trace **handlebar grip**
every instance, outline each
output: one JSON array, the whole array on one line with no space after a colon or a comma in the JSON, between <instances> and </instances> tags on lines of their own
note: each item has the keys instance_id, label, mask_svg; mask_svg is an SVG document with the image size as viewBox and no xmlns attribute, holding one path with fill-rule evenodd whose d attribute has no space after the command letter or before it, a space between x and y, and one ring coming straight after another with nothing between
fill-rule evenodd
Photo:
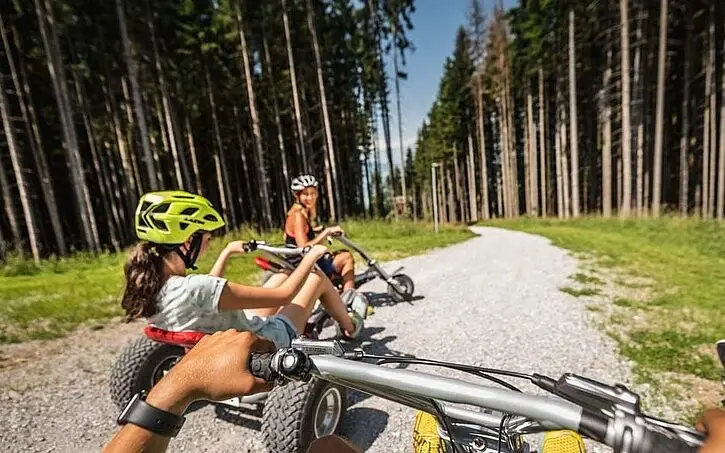
<instances>
[{"instance_id":1,"label":"handlebar grip","mask_svg":"<svg viewBox=\"0 0 725 453\"><path fill-rule=\"evenodd\" d=\"M250 355L248 367L252 375L268 382L274 381L278 374L271 368L272 360L275 354L273 353L252 353Z\"/></svg>"},{"instance_id":2,"label":"handlebar grip","mask_svg":"<svg viewBox=\"0 0 725 453\"><path fill-rule=\"evenodd\" d=\"M693 446L672 434L668 434L650 429L647 433L643 443L643 447L637 450L641 453L696 453L699 451L700 447Z\"/></svg>"}]
</instances>

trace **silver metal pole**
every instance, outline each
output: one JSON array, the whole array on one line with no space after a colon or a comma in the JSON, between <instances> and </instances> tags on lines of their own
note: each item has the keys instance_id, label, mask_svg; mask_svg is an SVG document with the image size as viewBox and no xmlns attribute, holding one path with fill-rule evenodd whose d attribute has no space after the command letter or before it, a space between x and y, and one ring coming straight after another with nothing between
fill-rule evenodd
<instances>
[{"instance_id":1,"label":"silver metal pole","mask_svg":"<svg viewBox=\"0 0 725 453\"><path fill-rule=\"evenodd\" d=\"M438 199L437 195L436 172L435 170L438 165L436 162L431 165L432 179L433 203L434 220L434 224L435 232L438 233L439 229L438 222L439 224L438 213Z\"/></svg>"}]
</instances>

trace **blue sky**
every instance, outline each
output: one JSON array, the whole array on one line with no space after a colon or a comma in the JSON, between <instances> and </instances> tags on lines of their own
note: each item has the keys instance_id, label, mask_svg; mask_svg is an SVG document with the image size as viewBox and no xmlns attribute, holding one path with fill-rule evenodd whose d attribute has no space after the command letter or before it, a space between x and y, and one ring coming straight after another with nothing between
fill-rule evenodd
<instances>
[{"instance_id":1,"label":"blue sky","mask_svg":"<svg viewBox=\"0 0 725 453\"><path fill-rule=\"evenodd\" d=\"M436 96L446 57L452 55L456 32L460 25L465 25L467 21L466 16L471 0L416 0L416 10L412 17L414 29L408 32L416 50L406 56L406 67L402 70L408 74L408 79L401 82L400 90L403 132L403 148L412 147L414 152L417 132ZM394 162L399 165L400 153L396 104L395 99L391 97L391 131ZM488 12L496 0L480 0ZM517 4L519 0L504 0L504 7L508 8ZM385 62L392 77L392 57ZM384 150L384 139L382 133L382 124L377 130L381 131L379 140ZM394 85L391 85L391 94L394 95Z\"/></svg>"}]
</instances>

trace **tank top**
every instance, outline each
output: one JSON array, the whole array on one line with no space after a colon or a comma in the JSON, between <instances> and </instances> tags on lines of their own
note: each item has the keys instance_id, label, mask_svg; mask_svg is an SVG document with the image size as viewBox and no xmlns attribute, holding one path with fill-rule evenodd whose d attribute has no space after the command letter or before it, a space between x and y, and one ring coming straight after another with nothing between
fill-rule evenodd
<instances>
[{"instance_id":1,"label":"tank top","mask_svg":"<svg viewBox=\"0 0 725 453\"><path fill-rule=\"evenodd\" d=\"M297 242L295 237L293 233L288 230L285 224L285 245L293 248L297 247ZM307 225L307 241L310 241L315 238L315 233L309 220L307 216L305 218Z\"/></svg>"}]
</instances>

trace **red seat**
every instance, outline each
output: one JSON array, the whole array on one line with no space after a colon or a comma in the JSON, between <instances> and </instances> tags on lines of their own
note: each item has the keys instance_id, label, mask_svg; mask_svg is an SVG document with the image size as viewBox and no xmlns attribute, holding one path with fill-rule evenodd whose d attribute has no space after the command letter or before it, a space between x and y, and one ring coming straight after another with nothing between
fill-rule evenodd
<instances>
[{"instance_id":1,"label":"red seat","mask_svg":"<svg viewBox=\"0 0 725 453\"><path fill-rule=\"evenodd\" d=\"M265 270L269 271L272 267L271 263L268 260L258 256L253 259L256 265Z\"/></svg>"},{"instance_id":2,"label":"red seat","mask_svg":"<svg viewBox=\"0 0 725 453\"><path fill-rule=\"evenodd\" d=\"M187 347L191 347L197 344L208 333L196 331L186 331L178 332L168 331L151 325L147 325L144 330L145 335L150 339L157 342Z\"/></svg>"}]
</instances>

